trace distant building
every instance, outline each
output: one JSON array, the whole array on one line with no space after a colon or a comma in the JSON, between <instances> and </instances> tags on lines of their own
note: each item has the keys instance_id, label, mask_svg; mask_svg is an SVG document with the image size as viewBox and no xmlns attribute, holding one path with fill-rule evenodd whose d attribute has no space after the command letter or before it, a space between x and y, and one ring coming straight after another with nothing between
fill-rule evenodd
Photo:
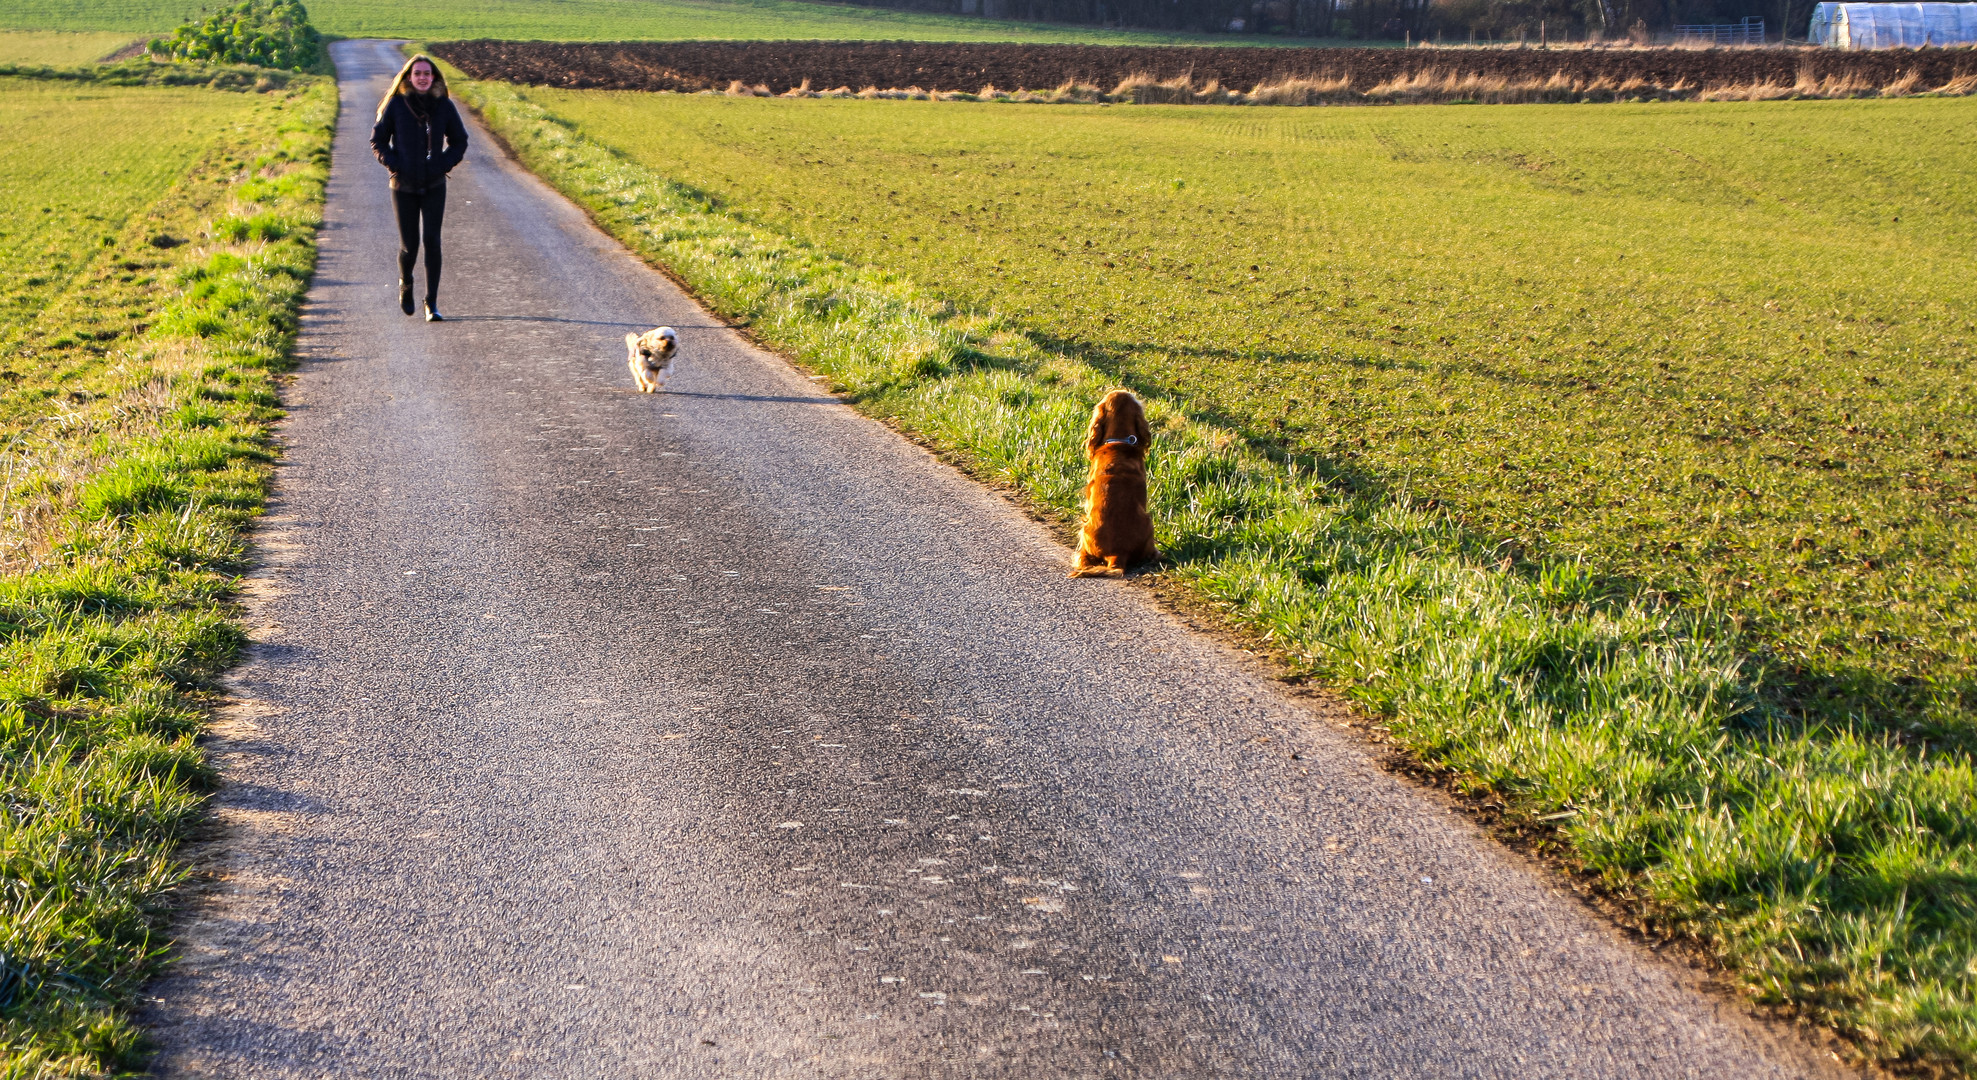
<instances>
[{"instance_id":1,"label":"distant building","mask_svg":"<svg viewBox=\"0 0 1977 1080\"><path fill-rule=\"evenodd\" d=\"M1814 44L1855 49L1943 47L1977 45L1977 3L1828 3L1815 5L1807 37Z\"/></svg>"}]
</instances>

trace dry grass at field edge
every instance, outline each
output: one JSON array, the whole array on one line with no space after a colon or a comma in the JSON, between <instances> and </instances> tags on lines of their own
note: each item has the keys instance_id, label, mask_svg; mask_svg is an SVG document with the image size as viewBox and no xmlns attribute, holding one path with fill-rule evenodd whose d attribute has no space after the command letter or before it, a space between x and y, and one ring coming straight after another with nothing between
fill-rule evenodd
<instances>
[{"instance_id":1,"label":"dry grass at field edge","mask_svg":"<svg viewBox=\"0 0 1977 1080\"><path fill-rule=\"evenodd\" d=\"M1977 74L1956 76L1939 85L1925 85L1915 71L1903 74L1880 86L1852 75L1819 79L1808 70L1792 83L1763 82L1699 87L1691 84L1655 85L1638 78L1570 78L1562 74L1524 80L1429 70L1357 90L1346 76L1334 79L1289 79L1256 85L1247 92L1223 87L1213 80L1197 85L1188 75L1162 81L1145 74L1130 76L1110 90L1069 81L1051 90L1005 90L989 84L974 92L929 90L920 87L812 89L808 80L778 95L763 83L749 86L736 79L723 91L727 96L1052 104L1160 104L1254 106L1613 103L1617 102L1817 100L1925 96L1959 97L1977 93Z\"/></svg>"}]
</instances>

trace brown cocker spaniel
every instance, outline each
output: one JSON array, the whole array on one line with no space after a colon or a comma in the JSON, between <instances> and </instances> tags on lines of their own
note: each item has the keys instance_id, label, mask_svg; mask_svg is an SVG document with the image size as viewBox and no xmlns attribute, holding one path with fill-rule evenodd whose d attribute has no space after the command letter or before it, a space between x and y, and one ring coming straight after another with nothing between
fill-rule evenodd
<instances>
[{"instance_id":1,"label":"brown cocker spaniel","mask_svg":"<svg viewBox=\"0 0 1977 1080\"><path fill-rule=\"evenodd\" d=\"M1086 490L1086 515L1070 577L1122 575L1128 567L1158 559L1148 504L1145 457L1152 436L1139 400L1126 390L1116 390L1108 394L1095 408L1084 449L1092 467Z\"/></svg>"}]
</instances>

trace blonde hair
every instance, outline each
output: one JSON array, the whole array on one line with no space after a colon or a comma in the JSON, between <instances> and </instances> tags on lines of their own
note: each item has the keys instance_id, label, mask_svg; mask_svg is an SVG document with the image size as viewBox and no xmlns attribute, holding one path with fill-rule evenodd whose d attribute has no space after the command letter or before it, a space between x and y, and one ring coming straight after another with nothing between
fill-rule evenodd
<instances>
[{"instance_id":1,"label":"blonde hair","mask_svg":"<svg viewBox=\"0 0 1977 1080\"><path fill-rule=\"evenodd\" d=\"M410 57L392 81L377 110L377 119L381 119L394 97L417 92L411 87L410 76L414 65L424 61L433 72L433 82L427 96L442 99L449 97L444 76L435 60L427 54L421 53Z\"/></svg>"}]
</instances>

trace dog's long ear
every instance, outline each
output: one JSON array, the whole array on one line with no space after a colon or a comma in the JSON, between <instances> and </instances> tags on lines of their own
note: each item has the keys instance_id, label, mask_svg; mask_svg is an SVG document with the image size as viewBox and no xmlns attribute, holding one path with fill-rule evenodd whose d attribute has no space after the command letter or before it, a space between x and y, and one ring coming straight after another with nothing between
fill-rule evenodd
<instances>
[{"instance_id":1,"label":"dog's long ear","mask_svg":"<svg viewBox=\"0 0 1977 1080\"><path fill-rule=\"evenodd\" d=\"M1102 399L1095 408L1088 429L1084 450L1088 459L1093 458L1105 439L1108 399Z\"/></svg>"},{"instance_id":2,"label":"dog's long ear","mask_svg":"<svg viewBox=\"0 0 1977 1080\"><path fill-rule=\"evenodd\" d=\"M1136 398L1132 398L1133 404L1133 434L1138 438L1138 445L1143 453L1150 447L1151 439L1150 427L1145 415L1143 407Z\"/></svg>"},{"instance_id":3,"label":"dog's long ear","mask_svg":"<svg viewBox=\"0 0 1977 1080\"><path fill-rule=\"evenodd\" d=\"M635 356L638 350L639 335L634 333L627 333L625 337L625 342L630 353Z\"/></svg>"}]
</instances>

